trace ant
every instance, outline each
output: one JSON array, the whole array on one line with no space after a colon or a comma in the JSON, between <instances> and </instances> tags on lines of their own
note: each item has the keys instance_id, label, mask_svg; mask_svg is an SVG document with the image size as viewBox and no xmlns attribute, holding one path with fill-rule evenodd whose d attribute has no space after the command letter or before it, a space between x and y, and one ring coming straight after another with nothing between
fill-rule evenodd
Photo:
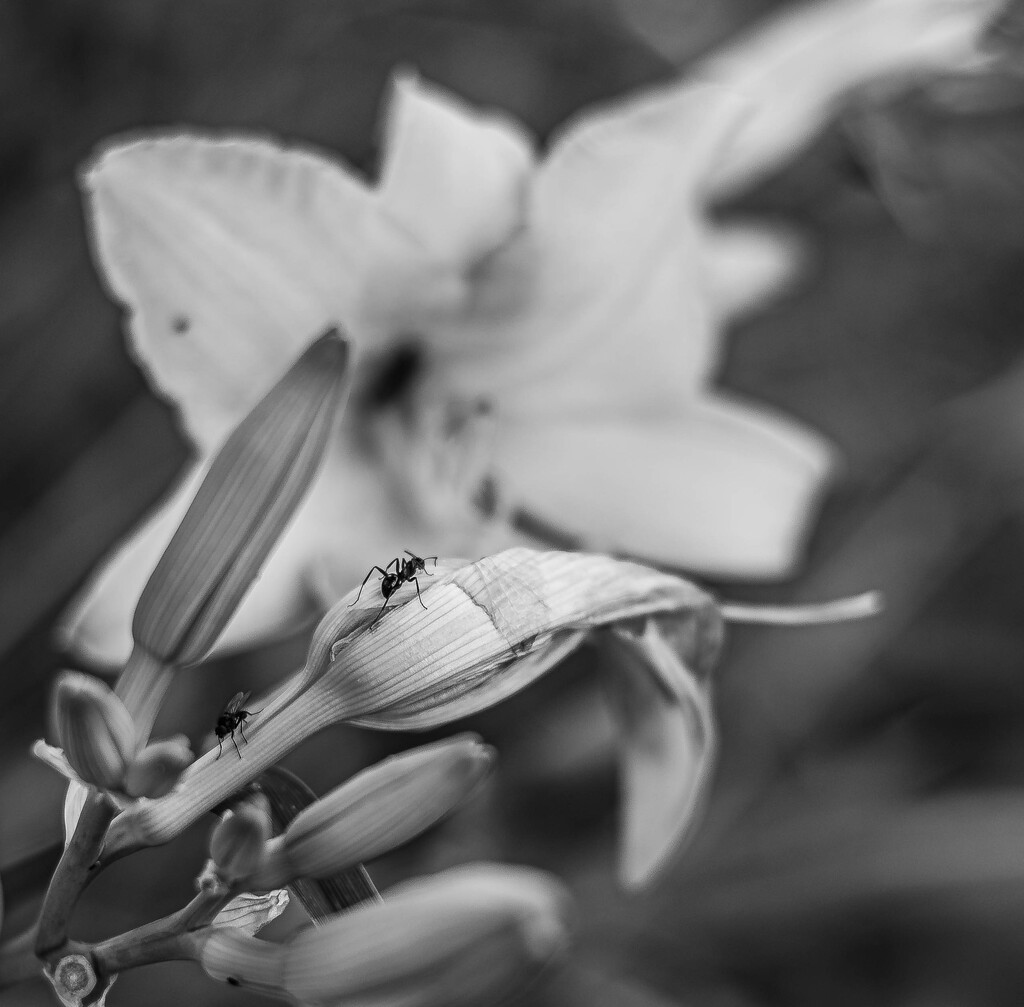
<instances>
[{"instance_id":1,"label":"ant","mask_svg":"<svg viewBox=\"0 0 1024 1007\"><path fill-rule=\"evenodd\" d=\"M239 692L233 696L217 719L215 727L215 733L218 739L218 759L222 753L223 739L229 735L240 759L242 758L234 737L236 728L241 735L243 742L247 742L244 733L244 723L248 717L261 711L249 711L242 708L251 696L251 692Z\"/></svg>"},{"instance_id":2,"label":"ant","mask_svg":"<svg viewBox=\"0 0 1024 1007\"><path fill-rule=\"evenodd\" d=\"M381 575L380 589L384 602L370 626L371 630L383 613L391 596L405 583L412 582L416 587L418 599L422 607L427 609L421 598L417 574L422 572L432 576L431 572L426 570L426 561L434 560L436 572L437 556L420 557L407 549L403 551L411 558L405 560L398 556L384 568L375 565L370 569L360 587L356 598L349 606L355 605L370 576L376 571ZM390 572L393 566L395 572Z\"/></svg>"}]
</instances>

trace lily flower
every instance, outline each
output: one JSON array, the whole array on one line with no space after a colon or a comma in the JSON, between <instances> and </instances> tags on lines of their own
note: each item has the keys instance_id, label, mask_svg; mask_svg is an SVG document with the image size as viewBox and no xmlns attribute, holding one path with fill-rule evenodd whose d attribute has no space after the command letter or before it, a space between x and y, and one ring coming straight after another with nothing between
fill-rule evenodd
<instances>
[{"instance_id":1,"label":"lily flower","mask_svg":"<svg viewBox=\"0 0 1024 1007\"><path fill-rule=\"evenodd\" d=\"M970 11L945 32L923 35L905 0L846 0L816 9L801 46L791 30L755 32L702 74L578 115L540 157L525 130L500 112L483 112L408 73L397 75L385 114L381 177L371 185L328 155L243 136L164 135L111 144L83 177L96 259L111 294L127 308L130 345L155 389L174 403L197 458L179 487L109 560L68 613L63 632L69 647L99 664L123 663L131 648L130 620L140 593L196 490L206 459L314 333L339 324L351 339L356 360L352 406L306 499L221 639L221 647L249 646L326 610L339 594L406 545L441 555L482 555L516 544L565 544L622 553L701 573L759 579L791 572L833 463L831 448L816 432L713 387L727 322L779 290L799 259L793 239L760 228L715 225L707 213L712 199L780 163L817 128L839 93L878 75L964 62L993 3L954 4ZM887 41L883 54L846 45L846 34L827 31L832 7L843 24L858 10ZM945 9L949 0L913 0L913 9ZM760 91L784 65L783 85Z\"/></svg>"}]
</instances>

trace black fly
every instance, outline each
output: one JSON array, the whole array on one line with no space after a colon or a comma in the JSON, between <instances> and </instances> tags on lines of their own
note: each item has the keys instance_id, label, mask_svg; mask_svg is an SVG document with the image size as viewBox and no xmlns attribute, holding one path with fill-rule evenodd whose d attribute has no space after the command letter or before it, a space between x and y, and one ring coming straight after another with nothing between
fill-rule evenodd
<instances>
[{"instance_id":1,"label":"black fly","mask_svg":"<svg viewBox=\"0 0 1024 1007\"><path fill-rule=\"evenodd\" d=\"M218 739L218 759L222 753L223 738L230 736L239 758L242 758L234 737L236 728L241 735L243 742L247 741L244 734L244 723L248 717L259 711L249 711L242 708L251 696L251 692L238 692L228 703L223 711L218 717L215 727L215 733Z\"/></svg>"},{"instance_id":2,"label":"black fly","mask_svg":"<svg viewBox=\"0 0 1024 1007\"><path fill-rule=\"evenodd\" d=\"M403 584L411 582L416 586L418 600L423 608L427 609L421 598L417 573L422 572L432 576L433 574L426 570L426 561L434 560L436 570L437 556L420 557L408 550L404 550L409 559L397 557L388 564L386 568L375 566L370 569L361 585L356 598L350 606L356 604L366 583L375 571L381 575L380 589L384 602L370 626L371 630L383 613L391 596L397 592Z\"/></svg>"}]
</instances>

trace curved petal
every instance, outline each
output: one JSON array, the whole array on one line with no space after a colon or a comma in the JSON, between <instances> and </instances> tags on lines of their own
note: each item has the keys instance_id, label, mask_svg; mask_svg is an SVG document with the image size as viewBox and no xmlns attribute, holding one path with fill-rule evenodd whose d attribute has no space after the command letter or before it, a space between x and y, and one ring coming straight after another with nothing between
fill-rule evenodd
<instances>
[{"instance_id":1,"label":"curved petal","mask_svg":"<svg viewBox=\"0 0 1024 1007\"><path fill-rule=\"evenodd\" d=\"M525 130L500 113L481 113L443 89L421 82L411 74L397 74L384 119L384 163L375 196L377 211L371 236L374 269L369 272L360 308L366 321L384 336L391 330L406 328L419 333L432 322L463 313L474 288L469 274L481 260L506 243L524 225L525 189L533 166L533 146Z\"/></svg>"},{"instance_id":2,"label":"curved petal","mask_svg":"<svg viewBox=\"0 0 1024 1007\"><path fill-rule=\"evenodd\" d=\"M959 68L980 61L981 36L990 21L1004 5L1004 0L828 0L791 6L782 15L758 25L698 65L694 72L751 96L757 102L708 179L714 193L721 198L755 182L788 160L823 126L837 99L849 89L879 77L904 77Z\"/></svg>"},{"instance_id":3,"label":"curved petal","mask_svg":"<svg viewBox=\"0 0 1024 1007\"><path fill-rule=\"evenodd\" d=\"M640 636L618 629L605 634L605 642L611 645L601 657L599 665L621 737L620 771L624 804L621 814L620 877L625 887L638 888L650 882L667 861L678 853L699 819L700 807L707 795L715 755L717 734L707 685L701 683L651 619Z\"/></svg>"},{"instance_id":4,"label":"curved petal","mask_svg":"<svg viewBox=\"0 0 1024 1007\"><path fill-rule=\"evenodd\" d=\"M805 258L805 249L800 237L790 229L773 226L729 225L709 228L702 248L707 294L714 307L715 316L726 321L761 307L784 292L794 281Z\"/></svg>"},{"instance_id":5,"label":"curved petal","mask_svg":"<svg viewBox=\"0 0 1024 1007\"><path fill-rule=\"evenodd\" d=\"M383 209L431 255L465 269L500 246L523 222L525 188L533 167L532 142L524 129L509 117L496 113L480 113L452 94L404 73L394 79L393 92L385 120L385 157L378 192Z\"/></svg>"},{"instance_id":6,"label":"curved petal","mask_svg":"<svg viewBox=\"0 0 1024 1007\"><path fill-rule=\"evenodd\" d=\"M672 416L648 420L589 420L506 424L496 448L499 476L507 497L554 526L582 535L588 548L631 554L709 574L750 577L779 576L791 570L831 464L831 450L821 438L802 427L764 411L725 401L703 400L679 409Z\"/></svg>"},{"instance_id":7,"label":"curved petal","mask_svg":"<svg viewBox=\"0 0 1024 1007\"><path fill-rule=\"evenodd\" d=\"M370 196L363 184L319 155L250 139L206 139L174 134L115 146L103 152L83 176L95 253L112 295L127 307L132 348L156 389L176 403L188 434L205 450L216 444L280 376L305 345L333 322L352 330L356 286L361 276Z\"/></svg>"},{"instance_id":8,"label":"curved petal","mask_svg":"<svg viewBox=\"0 0 1024 1007\"><path fill-rule=\"evenodd\" d=\"M584 115L558 139L540 166L530 196L528 229L477 271L472 311L454 325L432 330L457 386L494 389L524 384L573 364L573 385L592 385L608 396L647 402L671 402L681 389L697 387L717 362L718 334L709 324L700 271L704 177L743 114L745 103L722 88L689 82Z\"/></svg>"}]
</instances>

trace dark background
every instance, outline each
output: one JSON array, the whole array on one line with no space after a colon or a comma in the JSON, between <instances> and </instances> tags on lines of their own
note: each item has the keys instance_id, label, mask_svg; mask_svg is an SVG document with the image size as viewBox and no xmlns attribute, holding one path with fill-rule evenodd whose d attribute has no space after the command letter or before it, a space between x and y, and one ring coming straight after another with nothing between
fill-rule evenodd
<instances>
[{"instance_id":1,"label":"dark background","mask_svg":"<svg viewBox=\"0 0 1024 1007\"><path fill-rule=\"evenodd\" d=\"M1024 478L1024 89L1013 74L984 78L965 103L931 88L879 107L854 97L818 139L774 177L720 213L777 217L804 227L812 250L801 289L732 332L721 384L802 418L834 439L846 459L800 579L772 588L712 584L732 598L820 598L876 586L887 592L887 613L866 625L817 631L734 631L717 682L723 755L707 824L686 858L651 893L627 898L614 887L615 764L609 726L589 677L587 655L471 725L499 748L502 762L487 789L434 834L372 868L380 884L468 859L493 858L544 866L563 875L579 900L578 939L570 964L524 998L537 1005L1019 1005L1024 995L1024 626ZM0 854L9 934L30 917L57 855L62 787L26 750L46 729L46 691L64 659L52 649L51 624L91 567L167 487L187 454L165 407L151 396L125 351L117 308L105 298L88 257L75 171L99 141L131 128L182 125L252 130L324 146L373 175L378 106L392 67L409 64L475 102L509 108L543 138L578 107L666 77L746 22L784 4L581 0L450 2L0 0ZM204 855L205 824L168 849L123 862L90 891L75 933L103 937L183 905ZM302 658L301 638L274 650L183 673L157 728L201 739L232 692L266 686ZM320 791L410 739L336 728L303 745L287 762ZM165 965L122 976L110 1003L248 1003L246 994L217 987L192 965ZM5 1006L51 1003L41 982L4 992Z\"/></svg>"}]
</instances>

